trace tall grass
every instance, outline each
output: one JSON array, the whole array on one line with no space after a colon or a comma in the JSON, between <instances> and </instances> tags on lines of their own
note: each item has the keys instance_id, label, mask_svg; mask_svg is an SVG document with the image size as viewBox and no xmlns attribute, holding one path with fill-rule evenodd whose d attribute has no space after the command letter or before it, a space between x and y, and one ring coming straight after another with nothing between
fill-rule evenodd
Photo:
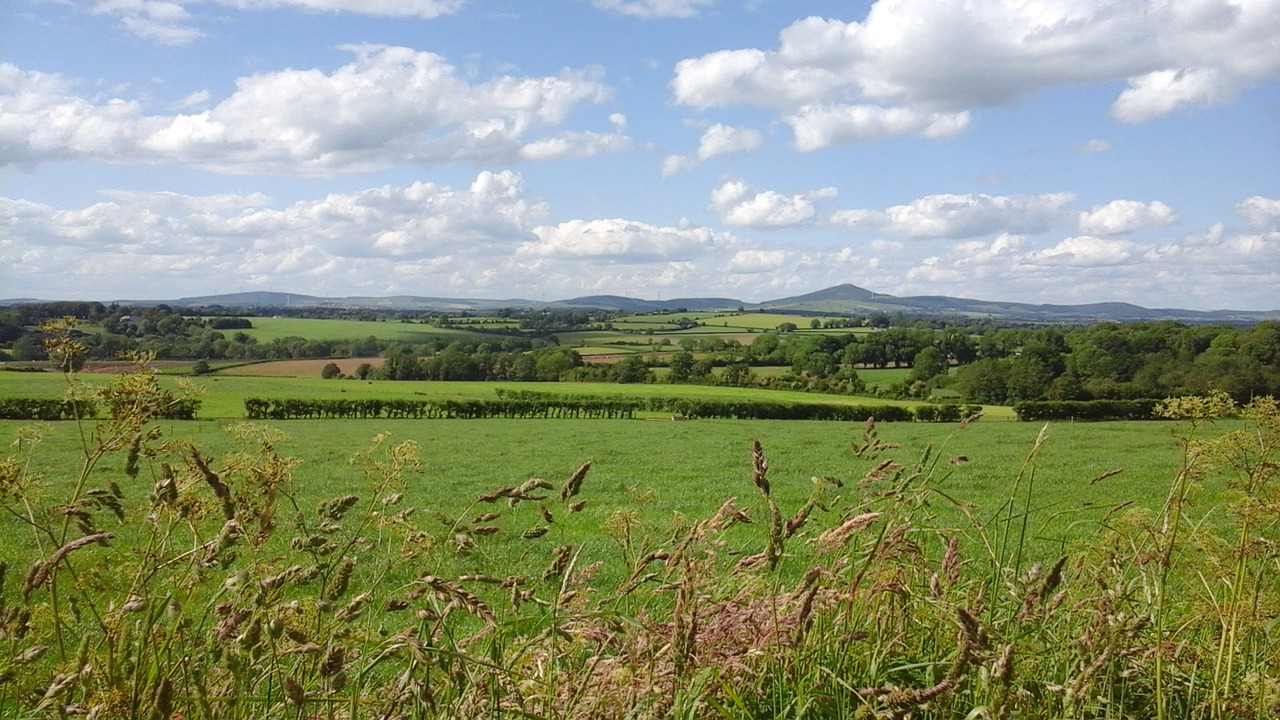
<instances>
[{"instance_id":1,"label":"tall grass","mask_svg":"<svg viewBox=\"0 0 1280 720\"><path fill-rule=\"evenodd\" d=\"M1027 557L1028 527L1053 509L1039 505L1035 473L1052 433L1042 433L1002 500L989 509L951 500L942 481L959 458L888 444L871 420L849 444L853 475L815 478L808 498L789 507L773 489L765 441L744 449L740 488L711 513L654 523L626 505L611 511L603 529L613 553L603 562L554 530L583 523L592 495L591 463L565 469L563 481L529 479L428 508L405 506L406 476L419 462L417 445L381 435L350 464L362 488L315 503L301 501L295 462L280 453L278 432L252 423L231 426L238 449L217 456L163 431L152 420L175 396L140 369L104 391L69 387L113 409L108 419L83 425L83 464L74 482L51 482L33 472L38 437L24 432L0 467L0 507L29 534L37 555L28 567L0 564L0 717L193 718L657 718L919 718L1274 717L1280 710L1276 528L1280 411L1270 397L1239 409L1223 396L1170 401L1162 412L1185 419L1182 465L1162 510L1100 509L1091 538L1043 565ZM1198 506L1204 485L1226 483L1229 507ZM1203 425L1230 413L1245 420L1229 433L1202 433ZM941 504L954 504L964 522L939 522Z\"/></svg>"}]
</instances>

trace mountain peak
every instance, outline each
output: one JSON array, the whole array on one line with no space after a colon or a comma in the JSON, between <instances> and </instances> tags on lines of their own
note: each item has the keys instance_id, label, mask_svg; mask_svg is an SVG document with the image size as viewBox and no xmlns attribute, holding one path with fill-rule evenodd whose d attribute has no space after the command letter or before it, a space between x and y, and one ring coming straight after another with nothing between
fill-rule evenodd
<instances>
[{"instance_id":1,"label":"mountain peak","mask_svg":"<svg viewBox=\"0 0 1280 720\"><path fill-rule=\"evenodd\" d=\"M887 298L888 296L870 291L852 284L845 283L803 295L767 302L770 305L800 302L835 301L864 301Z\"/></svg>"}]
</instances>

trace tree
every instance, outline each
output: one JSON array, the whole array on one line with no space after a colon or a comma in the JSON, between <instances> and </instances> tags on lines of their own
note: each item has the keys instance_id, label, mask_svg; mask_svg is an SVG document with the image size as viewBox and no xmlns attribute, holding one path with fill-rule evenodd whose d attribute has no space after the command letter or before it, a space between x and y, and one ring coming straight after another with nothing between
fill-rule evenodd
<instances>
[{"instance_id":1,"label":"tree","mask_svg":"<svg viewBox=\"0 0 1280 720\"><path fill-rule=\"evenodd\" d=\"M1004 404L1008 398L1006 383L1007 370L1004 361L988 358L984 358L957 369L955 376L954 386L970 402L993 404Z\"/></svg>"},{"instance_id":2,"label":"tree","mask_svg":"<svg viewBox=\"0 0 1280 720\"><path fill-rule=\"evenodd\" d=\"M669 372L668 377L671 382L676 383L688 382L692 379L695 362L694 356L686 349L682 348L671 356L669 363Z\"/></svg>"},{"instance_id":3,"label":"tree","mask_svg":"<svg viewBox=\"0 0 1280 720\"><path fill-rule=\"evenodd\" d=\"M321 377L324 379L332 379L341 377L342 373L339 367L336 363L330 362L323 366L321 373Z\"/></svg>"},{"instance_id":4,"label":"tree","mask_svg":"<svg viewBox=\"0 0 1280 720\"><path fill-rule=\"evenodd\" d=\"M751 371L749 366L743 363L735 363L726 367L724 372L719 379L719 384L726 385L744 387L750 385L754 380L754 375Z\"/></svg>"},{"instance_id":5,"label":"tree","mask_svg":"<svg viewBox=\"0 0 1280 720\"><path fill-rule=\"evenodd\" d=\"M381 377L391 380L418 380L423 378L423 368L416 354L412 349L404 346L399 346L390 350L380 371Z\"/></svg>"},{"instance_id":6,"label":"tree","mask_svg":"<svg viewBox=\"0 0 1280 720\"><path fill-rule=\"evenodd\" d=\"M948 360L942 351L935 347L930 346L922 349L914 356L912 370L908 377L909 381L927 381L937 376L946 374L948 370Z\"/></svg>"},{"instance_id":7,"label":"tree","mask_svg":"<svg viewBox=\"0 0 1280 720\"><path fill-rule=\"evenodd\" d=\"M652 378L652 373L641 358L637 355L629 355L613 365L609 373L610 377L617 383L638 383L649 382Z\"/></svg>"},{"instance_id":8,"label":"tree","mask_svg":"<svg viewBox=\"0 0 1280 720\"><path fill-rule=\"evenodd\" d=\"M563 374L576 367L582 365L581 357L575 350L552 346L535 352L536 357L537 379L544 381L558 381Z\"/></svg>"},{"instance_id":9,"label":"tree","mask_svg":"<svg viewBox=\"0 0 1280 720\"><path fill-rule=\"evenodd\" d=\"M199 359L193 365L191 371L193 375L205 375L211 373L211 367L207 360L203 359Z\"/></svg>"}]
</instances>

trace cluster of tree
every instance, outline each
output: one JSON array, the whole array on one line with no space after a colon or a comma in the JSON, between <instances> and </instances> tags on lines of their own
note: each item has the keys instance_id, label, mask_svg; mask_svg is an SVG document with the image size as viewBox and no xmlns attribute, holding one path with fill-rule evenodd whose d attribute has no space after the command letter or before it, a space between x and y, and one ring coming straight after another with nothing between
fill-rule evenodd
<instances>
[{"instance_id":1,"label":"cluster of tree","mask_svg":"<svg viewBox=\"0 0 1280 720\"><path fill-rule=\"evenodd\" d=\"M719 339L700 341L681 339L679 349L668 358L672 382L716 382L721 384L860 393L866 388L857 377L857 369L895 367L911 369L909 375L886 393L896 397L926 397L938 387L949 387L971 402L1007 404L1031 400L1076 400L1158 398L1223 390L1239 400L1280 392L1280 322L1264 322L1249 327L1189 325L1165 321L1028 328L996 328L989 325L932 327L923 323L913 327L894 327L869 333L833 334L770 332L759 335L751 346ZM757 366L790 366L791 375L758 379L750 368ZM720 365L725 372L713 377L710 370Z\"/></svg>"},{"instance_id":2,"label":"cluster of tree","mask_svg":"<svg viewBox=\"0 0 1280 720\"><path fill-rule=\"evenodd\" d=\"M245 318L220 316L206 318L186 316L166 305L135 307L86 302L53 302L26 304L0 310L0 346L7 347L10 359L21 361L42 360L46 358L44 346L47 335L40 327L44 322L69 317L97 326L91 332L73 331L76 340L85 346L85 359L112 360L127 351L149 352L160 358L238 358L233 343L227 340L221 330L240 330L253 327L251 321ZM248 336L243 336L241 345L250 343Z\"/></svg>"},{"instance_id":3,"label":"cluster of tree","mask_svg":"<svg viewBox=\"0 0 1280 720\"><path fill-rule=\"evenodd\" d=\"M422 345L396 345L387 352L382 366L371 371L369 377L376 379L399 380L502 381L558 381L570 371L583 365L582 357L572 349L546 344L539 340L510 338L514 342L501 344L452 342L435 352Z\"/></svg>"},{"instance_id":4,"label":"cluster of tree","mask_svg":"<svg viewBox=\"0 0 1280 720\"><path fill-rule=\"evenodd\" d=\"M188 316L166 305L134 307L84 302L28 303L0 311L0 360L37 361L47 359L43 343L47 336L40 328L43 321L71 317L96 326L93 332L75 331L75 338L86 347L85 359L113 360L126 351L148 352L158 359L261 360L342 357L374 357L402 347L402 343L380 339L372 335L357 339L336 340L314 339L292 336L261 342L242 331L253 327L251 319L232 315ZM554 344L554 338L544 339L534 334L522 335L494 331L502 335L488 343L461 344L459 350L466 353L519 352ZM449 347L452 341L444 336L418 343L412 350L421 355L437 353Z\"/></svg>"},{"instance_id":5,"label":"cluster of tree","mask_svg":"<svg viewBox=\"0 0 1280 720\"><path fill-rule=\"evenodd\" d=\"M1280 322L1271 321L1244 328L1225 326L1187 326L1172 322L1104 323L1087 327L997 331L993 346L1001 348L996 357L984 354L977 361L956 369L945 383L975 402L1006 404L1032 400L1080 400L1162 398L1223 390L1241 402L1255 396L1280 394Z\"/></svg>"}]
</instances>

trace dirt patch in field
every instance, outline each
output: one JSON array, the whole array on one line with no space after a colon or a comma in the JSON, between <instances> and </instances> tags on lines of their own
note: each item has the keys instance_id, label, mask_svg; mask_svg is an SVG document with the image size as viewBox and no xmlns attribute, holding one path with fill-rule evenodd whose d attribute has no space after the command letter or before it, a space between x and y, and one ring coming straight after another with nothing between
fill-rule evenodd
<instances>
[{"instance_id":1,"label":"dirt patch in field","mask_svg":"<svg viewBox=\"0 0 1280 720\"><path fill-rule=\"evenodd\" d=\"M336 364L344 375L353 375L359 366L366 363L376 368L383 364L385 358L377 357L367 358L313 359L286 360L276 361L239 366L220 370L218 374L225 375L283 377L320 377L323 367L330 363Z\"/></svg>"}]
</instances>

